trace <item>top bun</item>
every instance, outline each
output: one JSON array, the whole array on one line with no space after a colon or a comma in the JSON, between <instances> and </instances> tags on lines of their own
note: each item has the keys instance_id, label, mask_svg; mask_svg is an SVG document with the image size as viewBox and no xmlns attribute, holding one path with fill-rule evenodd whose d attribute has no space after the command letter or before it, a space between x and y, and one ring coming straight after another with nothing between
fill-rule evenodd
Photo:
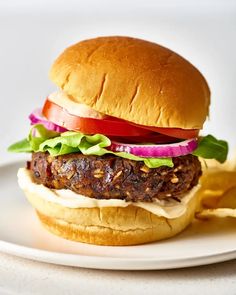
<instances>
[{"instance_id":1,"label":"top bun","mask_svg":"<svg viewBox=\"0 0 236 295\"><path fill-rule=\"evenodd\" d=\"M76 102L85 104L99 112L139 124L149 126L191 129L201 129L208 114L210 101L210 91L206 81L202 75L195 67L182 57L170 50L157 44L142 40L128 37L100 37L93 39L82 41L66 49L58 58L53 65L50 72L50 78Z\"/></svg>"}]
</instances>

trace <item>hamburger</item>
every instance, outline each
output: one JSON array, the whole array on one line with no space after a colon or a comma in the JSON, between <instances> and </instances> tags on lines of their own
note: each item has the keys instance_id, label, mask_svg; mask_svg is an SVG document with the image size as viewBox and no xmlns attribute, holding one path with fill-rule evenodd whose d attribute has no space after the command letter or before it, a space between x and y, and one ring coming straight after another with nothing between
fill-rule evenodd
<instances>
[{"instance_id":1,"label":"hamburger","mask_svg":"<svg viewBox=\"0 0 236 295\"><path fill-rule=\"evenodd\" d=\"M48 96L43 106L30 114L31 129L27 138L10 146L8 151L32 153L32 157L25 167L18 170L18 181L27 198L34 208L43 226L51 232L64 238L80 242L102 245L131 245L151 242L172 237L185 229L192 221L199 204L199 179L202 173L201 164L198 157L215 159L220 162L224 162L227 156L228 147L226 142L209 135L205 137L198 135L209 113L210 91L207 83L202 75L193 65L176 53L155 43L128 37L114 36L110 37L100 37L80 42L66 49L55 61L50 71L50 78L58 86L58 90Z\"/></svg>"}]
</instances>

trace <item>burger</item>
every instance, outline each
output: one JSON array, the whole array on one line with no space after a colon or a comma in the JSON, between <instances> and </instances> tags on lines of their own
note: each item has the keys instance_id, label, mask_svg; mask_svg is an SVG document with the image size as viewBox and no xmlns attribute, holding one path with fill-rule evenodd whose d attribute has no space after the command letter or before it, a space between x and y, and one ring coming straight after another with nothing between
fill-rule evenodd
<instances>
[{"instance_id":1,"label":"burger","mask_svg":"<svg viewBox=\"0 0 236 295\"><path fill-rule=\"evenodd\" d=\"M50 71L50 78L58 86L58 90L48 96L43 106L30 114L31 127L27 138L10 146L8 151L32 153L32 157L25 167L18 170L19 185L34 208L43 226L51 232L66 239L100 245L131 245L151 242L172 237L185 229L192 221L199 204L199 179L202 173L201 164L198 157L215 159L220 162L224 162L227 156L228 147L225 141L216 139L213 135L200 136L199 133L209 112L210 92L207 82L199 71L190 63L179 55L164 47L154 43L130 37L114 36L110 37L100 37L80 42L66 49L55 61Z\"/></svg>"}]
</instances>

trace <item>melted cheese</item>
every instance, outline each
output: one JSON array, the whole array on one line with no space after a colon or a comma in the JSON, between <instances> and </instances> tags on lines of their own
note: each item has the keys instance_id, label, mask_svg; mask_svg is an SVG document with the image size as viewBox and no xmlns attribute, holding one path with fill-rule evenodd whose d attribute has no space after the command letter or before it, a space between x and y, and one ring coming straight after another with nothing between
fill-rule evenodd
<instances>
[{"instance_id":1,"label":"melted cheese","mask_svg":"<svg viewBox=\"0 0 236 295\"><path fill-rule=\"evenodd\" d=\"M194 188L187 194L181 198L181 203L174 200L170 201L162 201L158 200L152 203L142 202L127 202L123 200L114 199L104 200L99 200L92 198L87 197L76 193L68 189L50 189L43 185L34 183L31 176L31 172L25 168L20 168L18 172L18 179L19 185L21 189L26 190L30 193L35 193L39 196L47 201L58 204L65 207L72 208L83 208L106 207L126 207L130 205L139 207L144 209L156 215L165 217L171 219L176 218L182 215L186 212L188 204L195 195L200 186L200 184Z\"/></svg>"}]
</instances>

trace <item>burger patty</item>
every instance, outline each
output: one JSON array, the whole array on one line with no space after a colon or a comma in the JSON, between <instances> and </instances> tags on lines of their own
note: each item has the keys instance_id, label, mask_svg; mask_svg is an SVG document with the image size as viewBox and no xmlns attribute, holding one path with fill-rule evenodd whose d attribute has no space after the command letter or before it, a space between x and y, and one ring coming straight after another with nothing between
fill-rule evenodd
<instances>
[{"instance_id":1,"label":"burger patty","mask_svg":"<svg viewBox=\"0 0 236 295\"><path fill-rule=\"evenodd\" d=\"M174 167L162 166L158 168L150 169L140 161L134 161L111 155L97 156L88 156L77 153L54 157L51 156L47 153L32 153L32 160L29 165L32 174L35 181L50 188L57 189L69 189L79 194L89 197L99 199L122 199L128 201L134 201L151 202L157 199L163 199L172 198L179 200L183 194L189 190L198 183L198 180L201 175L201 164L196 156L190 155L173 158Z\"/></svg>"}]
</instances>

